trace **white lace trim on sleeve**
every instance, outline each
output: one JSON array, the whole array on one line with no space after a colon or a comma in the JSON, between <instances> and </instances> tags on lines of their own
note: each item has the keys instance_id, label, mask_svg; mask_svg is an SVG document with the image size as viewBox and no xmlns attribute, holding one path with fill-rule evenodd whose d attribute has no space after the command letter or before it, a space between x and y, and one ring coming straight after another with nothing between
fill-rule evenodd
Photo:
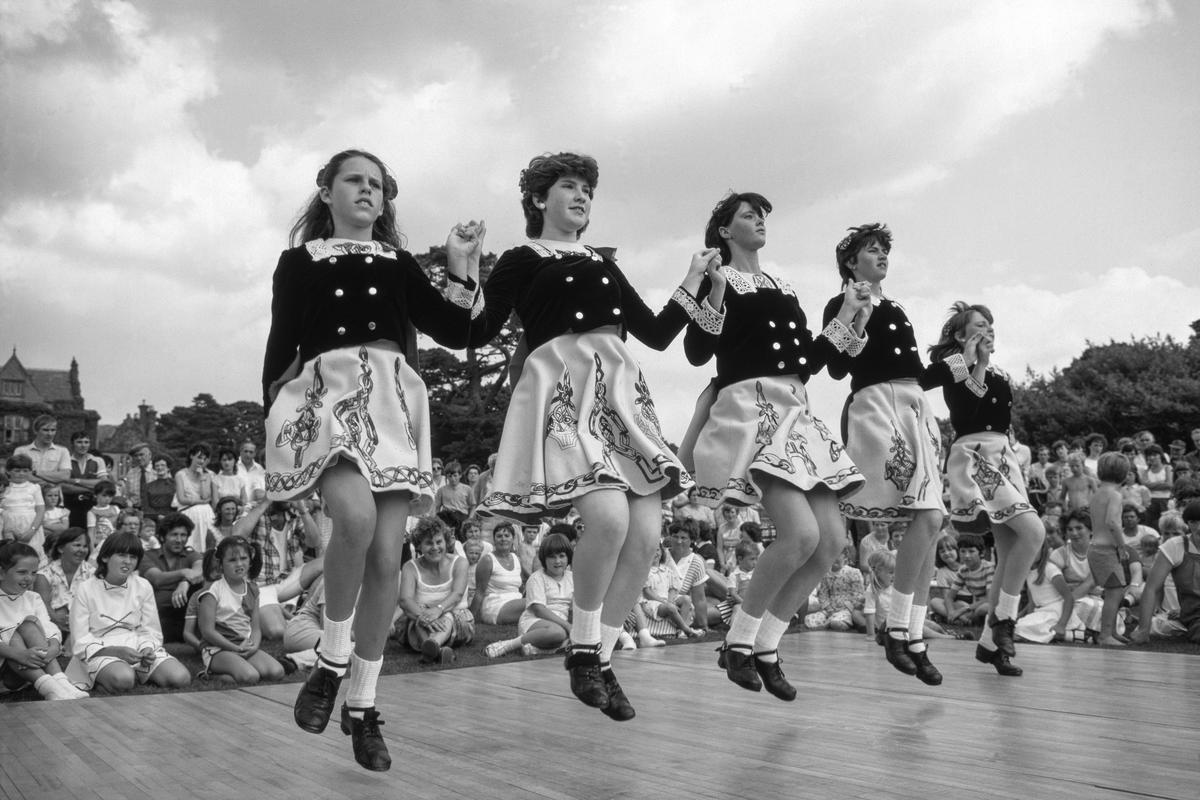
<instances>
[{"instance_id":1,"label":"white lace trim on sleeve","mask_svg":"<svg viewBox=\"0 0 1200 800\"><path fill-rule=\"evenodd\" d=\"M711 306L706 297L699 303L680 286L673 294L671 298L683 307L690 319L694 322L704 331L712 335L720 335L723 329L725 315Z\"/></svg>"},{"instance_id":2,"label":"white lace trim on sleeve","mask_svg":"<svg viewBox=\"0 0 1200 800\"><path fill-rule=\"evenodd\" d=\"M837 350L853 357L858 356L864 348L868 338L865 334L860 338L854 332L835 317L827 325L821 333Z\"/></svg>"},{"instance_id":3,"label":"white lace trim on sleeve","mask_svg":"<svg viewBox=\"0 0 1200 800\"><path fill-rule=\"evenodd\" d=\"M474 289L468 289L465 285L449 279L443 293L445 299L457 306L471 310L471 319L475 319L482 313L484 306L483 296L478 283Z\"/></svg>"},{"instance_id":4,"label":"white lace trim on sleeve","mask_svg":"<svg viewBox=\"0 0 1200 800\"><path fill-rule=\"evenodd\" d=\"M944 363L949 367L953 379L956 384L970 379L970 371L966 364L964 356L960 353L955 353L945 358Z\"/></svg>"}]
</instances>

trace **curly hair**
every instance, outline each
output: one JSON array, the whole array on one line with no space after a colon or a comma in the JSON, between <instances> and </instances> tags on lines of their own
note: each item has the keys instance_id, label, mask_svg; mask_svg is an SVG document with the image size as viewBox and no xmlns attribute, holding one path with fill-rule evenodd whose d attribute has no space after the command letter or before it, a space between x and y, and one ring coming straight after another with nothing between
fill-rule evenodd
<instances>
[{"instance_id":1,"label":"curly hair","mask_svg":"<svg viewBox=\"0 0 1200 800\"><path fill-rule=\"evenodd\" d=\"M835 259L843 282L853 281L853 274L848 265L851 261L856 260L858 251L870 242L875 241L882 247L885 253L890 252L892 244L892 233L884 223L869 223L860 226L848 228L849 233L838 243L835 249Z\"/></svg>"},{"instance_id":2,"label":"curly hair","mask_svg":"<svg viewBox=\"0 0 1200 800\"><path fill-rule=\"evenodd\" d=\"M383 179L383 194L384 200L380 215L375 221L372 232L373 239L398 249L402 247L402 238L399 233L393 201L398 193L398 185L380 158L365 150L349 149L335 154L317 173L315 183L317 188L298 217L290 232L289 239L291 246L295 247L309 241L332 237L334 232L333 218L329 206L321 198L321 189L330 189L344 162L355 157L361 157L371 161L378 167Z\"/></svg>"},{"instance_id":3,"label":"curly hair","mask_svg":"<svg viewBox=\"0 0 1200 800\"><path fill-rule=\"evenodd\" d=\"M535 202L535 198L544 198L551 187L563 176L577 176L584 179L594 192L598 182L598 163L590 156L566 152L555 154L545 154L534 157L520 174L521 205L526 219L526 235L531 238L540 237L544 224L544 214ZM586 223L576 234L581 235L587 228Z\"/></svg>"},{"instance_id":4,"label":"curly hair","mask_svg":"<svg viewBox=\"0 0 1200 800\"><path fill-rule=\"evenodd\" d=\"M431 541L436 535L442 535L445 543L449 546L451 541L448 526L439 518L431 516L418 518L409 536L414 551L418 551L421 545L427 541Z\"/></svg>"},{"instance_id":5,"label":"curly hair","mask_svg":"<svg viewBox=\"0 0 1200 800\"><path fill-rule=\"evenodd\" d=\"M755 193L730 193L713 208L705 230L704 242L706 247L720 249L723 264L731 260L731 252L727 242L720 234L720 229L730 224L740 205L744 202L750 205L755 212L765 217L773 210L771 203L762 195Z\"/></svg>"}]
</instances>

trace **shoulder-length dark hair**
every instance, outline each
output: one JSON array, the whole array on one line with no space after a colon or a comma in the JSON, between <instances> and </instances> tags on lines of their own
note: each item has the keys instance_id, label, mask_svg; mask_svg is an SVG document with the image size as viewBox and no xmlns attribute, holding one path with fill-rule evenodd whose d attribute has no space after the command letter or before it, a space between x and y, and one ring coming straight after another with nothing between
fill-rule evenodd
<instances>
[{"instance_id":1,"label":"shoulder-length dark hair","mask_svg":"<svg viewBox=\"0 0 1200 800\"><path fill-rule=\"evenodd\" d=\"M590 156L566 152L556 154L545 154L534 157L520 175L521 205L526 221L526 235L531 238L539 237L543 231L544 217L542 210L537 207L535 199L544 198L549 189L563 176L573 175L584 179L594 192L598 182L598 163ZM576 234L581 235L587 228L586 223Z\"/></svg>"},{"instance_id":2,"label":"shoulder-length dark hair","mask_svg":"<svg viewBox=\"0 0 1200 800\"><path fill-rule=\"evenodd\" d=\"M398 249L402 247L402 240L399 233L393 201L398 193L397 183L380 158L365 150L349 149L336 154L318 171L315 182L317 190L311 197L291 229L289 238L291 246L295 247L312 240L330 238L334 234L333 218L329 207L320 197L320 189L330 189L343 163L351 158L360 157L370 160L378 167L383 178L383 208L373 227L372 236L375 240Z\"/></svg>"},{"instance_id":3,"label":"shoulder-length dark hair","mask_svg":"<svg viewBox=\"0 0 1200 800\"><path fill-rule=\"evenodd\" d=\"M992 313L986 306L978 304L969 304L964 301L957 301L950 307L950 315L942 327L939 341L928 348L929 358L932 364L941 361L953 353L962 352L963 346L956 338L957 334L963 331L970 321L972 313L978 312L991 324L995 323Z\"/></svg>"},{"instance_id":4,"label":"shoulder-length dark hair","mask_svg":"<svg viewBox=\"0 0 1200 800\"><path fill-rule=\"evenodd\" d=\"M122 533L118 532L110 535L104 540L99 549L96 559L96 575L101 578L107 579L107 569L108 563L112 556L123 554L133 555L140 561L144 555L145 551L139 536L133 533Z\"/></svg>"},{"instance_id":5,"label":"shoulder-length dark hair","mask_svg":"<svg viewBox=\"0 0 1200 800\"><path fill-rule=\"evenodd\" d=\"M747 203L758 213L765 217L773 210L771 203L762 195L755 193L730 193L713 208L706 226L704 242L706 247L720 249L723 263L730 263L731 253L727 242L720 234L720 228L729 225L742 202Z\"/></svg>"}]
</instances>

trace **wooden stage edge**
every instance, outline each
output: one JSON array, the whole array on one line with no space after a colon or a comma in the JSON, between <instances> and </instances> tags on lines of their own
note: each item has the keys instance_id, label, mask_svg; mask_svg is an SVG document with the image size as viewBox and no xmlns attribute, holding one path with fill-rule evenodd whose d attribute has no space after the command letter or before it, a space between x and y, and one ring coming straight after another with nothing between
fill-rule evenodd
<instances>
[{"instance_id":1,"label":"wooden stage edge","mask_svg":"<svg viewBox=\"0 0 1200 800\"><path fill-rule=\"evenodd\" d=\"M793 704L737 688L716 666L711 642L618 653L613 663L639 715L628 723L616 723L571 698L560 657L384 677L377 696L394 765L388 774L358 769L335 719L323 735L304 734L290 719L296 684L241 689L0 706L0 799L314 798L560 798L580 800L611 798L887 798L991 800L1200 797L1200 660L1194 656L1130 650L1020 645L1021 678L1003 678L974 660L974 642L938 641L930 654L947 677L942 687L929 687L888 667L878 646L858 634L808 633L785 636L781 649L786 673L800 693Z\"/></svg>"}]
</instances>

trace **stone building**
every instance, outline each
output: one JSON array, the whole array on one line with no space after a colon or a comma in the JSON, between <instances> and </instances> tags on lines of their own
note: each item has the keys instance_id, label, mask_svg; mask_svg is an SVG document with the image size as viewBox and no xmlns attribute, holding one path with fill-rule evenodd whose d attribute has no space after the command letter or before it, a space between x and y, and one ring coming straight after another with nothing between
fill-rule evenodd
<instances>
[{"instance_id":1,"label":"stone building","mask_svg":"<svg viewBox=\"0 0 1200 800\"><path fill-rule=\"evenodd\" d=\"M98 425L100 416L96 411L87 409L81 393L78 363L73 357L68 370L26 368L20 360L14 346L12 354L0 370L0 423L2 430L0 453L7 455L16 447L32 441L34 432L32 426L33 421L42 414L53 414L59 421L56 443L69 447L70 436L77 431L86 431L95 446L98 439Z\"/></svg>"}]
</instances>

